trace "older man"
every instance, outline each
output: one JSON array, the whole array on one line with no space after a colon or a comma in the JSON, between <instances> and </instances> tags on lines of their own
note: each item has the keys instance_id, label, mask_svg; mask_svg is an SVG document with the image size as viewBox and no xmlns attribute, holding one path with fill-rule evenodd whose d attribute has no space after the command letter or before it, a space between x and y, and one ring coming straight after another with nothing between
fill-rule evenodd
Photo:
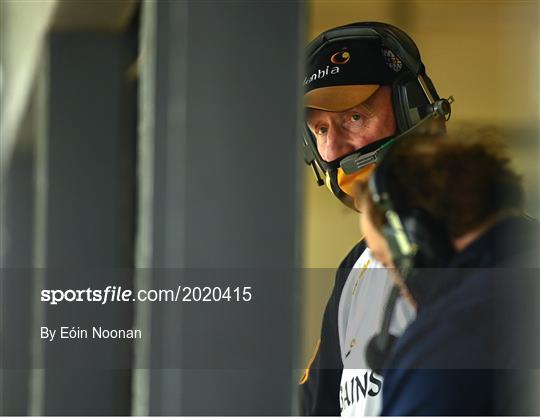
<instances>
[{"instance_id":1,"label":"older man","mask_svg":"<svg viewBox=\"0 0 540 418\"><path fill-rule=\"evenodd\" d=\"M421 129L428 126L444 130L444 118L449 114L449 102L440 99L425 71L415 44L404 32L390 25L379 23L358 23L325 31L307 47L307 72L304 82L305 91L306 121L303 140L306 163L311 165L320 185L325 183L332 193L348 206L354 208L353 196L356 182L366 179L376 163L379 152L411 129ZM382 392L382 378L368 367L365 361L365 345L376 332L385 300L393 284L380 264L361 241L348 254L339 267L334 288L324 314L321 336L314 358L300 382L302 390L302 413L309 415L377 415L380 411ZM399 334L415 316L414 310L400 300L392 326L393 332Z\"/></svg>"}]
</instances>

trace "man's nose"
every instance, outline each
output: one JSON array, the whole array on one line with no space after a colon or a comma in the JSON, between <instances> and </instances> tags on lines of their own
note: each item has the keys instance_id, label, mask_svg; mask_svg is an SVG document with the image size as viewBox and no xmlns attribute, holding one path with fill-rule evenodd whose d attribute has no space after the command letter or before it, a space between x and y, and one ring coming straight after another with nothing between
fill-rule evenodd
<instances>
[{"instance_id":1,"label":"man's nose","mask_svg":"<svg viewBox=\"0 0 540 418\"><path fill-rule=\"evenodd\" d=\"M327 133L325 155L325 160L329 162L333 161L355 150L350 141L348 140L347 133L335 126L334 126L329 129Z\"/></svg>"}]
</instances>

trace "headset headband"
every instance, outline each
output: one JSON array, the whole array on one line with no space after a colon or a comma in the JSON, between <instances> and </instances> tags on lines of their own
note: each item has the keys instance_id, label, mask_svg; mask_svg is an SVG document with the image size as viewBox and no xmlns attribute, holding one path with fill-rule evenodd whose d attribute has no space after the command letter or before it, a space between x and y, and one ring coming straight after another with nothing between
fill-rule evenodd
<instances>
[{"instance_id":1,"label":"headset headband","mask_svg":"<svg viewBox=\"0 0 540 418\"><path fill-rule=\"evenodd\" d=\"M387 24L376 22L361 22L332 29L322 34L308 45L307 52L308 59L319 52L328 43L339 41L363 38L381 39L383 45L395 52L405 64L409 71L416 76L424 73L424 66L421 61L420 53L411 38L404 32L395 27Z\"/></svg>"}]
</instances>

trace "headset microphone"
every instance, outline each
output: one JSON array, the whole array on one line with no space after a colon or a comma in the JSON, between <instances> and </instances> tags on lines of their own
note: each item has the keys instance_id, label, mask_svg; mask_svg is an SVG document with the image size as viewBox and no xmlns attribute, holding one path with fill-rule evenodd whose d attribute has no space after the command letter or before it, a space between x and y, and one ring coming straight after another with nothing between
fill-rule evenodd
<instances>
[{"instance_id":1,"label":"headset microphone","mask_svg":"<svg viewBox=\"0 0 540 418\"><path fill-rule=\"evenodd\" d=\"M403 202L395 200L396 196L391 192L396 192L396 186L399 174L399 147L406 145L403 143L388 150L368 180L368 188L374 204L384 213L385 223L382 227L381 232L388 244L396 270L411 294L417 302L424 300L429 293L422 284L426 278L417 270L423 268L439 268L444 267L453 255L454 251L450 238L446 229L439 221L420 208L408 207L403 207ZM400 293L400 289L394 286L389 296L386 304L380 333L374 336L366 348L366 362L374 370L381 370L396 338L390 334L390 326L397 299ZM445 110L443 102L436 106L441 112Z\"/></svg>"},{"instance_id":2,"label":"headset microphone","mask_svg":"<svg viewBox=\"0 0 540 418\"><path fill-rule=\"evenodd\" d=\"M454 100L453 95L446 99L440 99L429 105L429 110L427 115L407 130L385 142L385 143L375 150L370 152L365 152L359 151L351 154L341 159L339 165L345 174L351 174L371 164L376 163L389 146L399 140L412 134L421 133L419 128L423 127L430 121L440 118L444 118L445 122L449 120L451 113L451 104Z\"/></svg>"},{"instance_id":3,"label":"headset microphone","mask_svg":"<svg viewBox=\"0 0 540 418\"><path fill-rule=\"evenodd\" d=\"M376 372L380 373L392 347L397 337L391 334L390 333L390 326L396 302L400 292L398 287L394 286L391 291L386 304L384 312L383 321L381 327L381 332L373 337L368 344L366 350L366 361L369 367Z\"/></svg>"}]
</instances>

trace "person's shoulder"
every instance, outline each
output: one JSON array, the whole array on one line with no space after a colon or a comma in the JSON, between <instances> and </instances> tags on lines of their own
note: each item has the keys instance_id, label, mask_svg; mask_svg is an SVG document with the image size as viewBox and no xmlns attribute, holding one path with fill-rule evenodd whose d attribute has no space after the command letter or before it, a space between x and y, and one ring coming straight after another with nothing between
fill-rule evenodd
<instances>
[{"instance_id":1,"label":"person's shoulder","mask_svg":"<svg viewBox=\"0 0 540 418\"><path fill-rule=\"evenodd\" d=\"M349 275L352 269L357 261L367 248L364 239L355 245L344 258L341 262L336 272L335 282L333 292L333 296L339 301L342 292Z\"/></svg>"},{"instance_id":2,"label":"person's shoulder","mask_svg":"<svg viewBox=\"0 0 540 418\"><path fill-rule=\"evenodd\" d=\"M366 240L362 240L356 244L349 252L344 258L339 265L339 269L352 269L354 265L358 259L367 248L365 241Z\"/></svg>"},{"instance_id":3,"label":"person's shoulder","mask_svg":"<svg viewBox=\"0 0 540 418\"><path fill-rule=\"evenodd\" d=\"M523 216L510 222L513 228L513 234L508 237L503 237L502 241L504 242L508 254L501 264L504 267L515 267L536 268L540 267L540 259L537 257L540 250L540 224L538 220L524 214Z\"/></svg>"},{"instance_id":4,"label":"person's shoulder","mask_svg":"<svg viewBox=\"0 0 540 418\"><path fill-rule=\"evenodd\" d=\"M491 340L491 328L487 324L493 308L491 297L480 297L469 300L464 297L459 299L460 291L442 298L436 303L420 311L416 319L397 341L392 354L392 367L403 368L421 368L442 369L454 366L454 368L477 367L481 364L491 364L492 357L485 355L485 351Z\"/></svg>"}]
</instances>

